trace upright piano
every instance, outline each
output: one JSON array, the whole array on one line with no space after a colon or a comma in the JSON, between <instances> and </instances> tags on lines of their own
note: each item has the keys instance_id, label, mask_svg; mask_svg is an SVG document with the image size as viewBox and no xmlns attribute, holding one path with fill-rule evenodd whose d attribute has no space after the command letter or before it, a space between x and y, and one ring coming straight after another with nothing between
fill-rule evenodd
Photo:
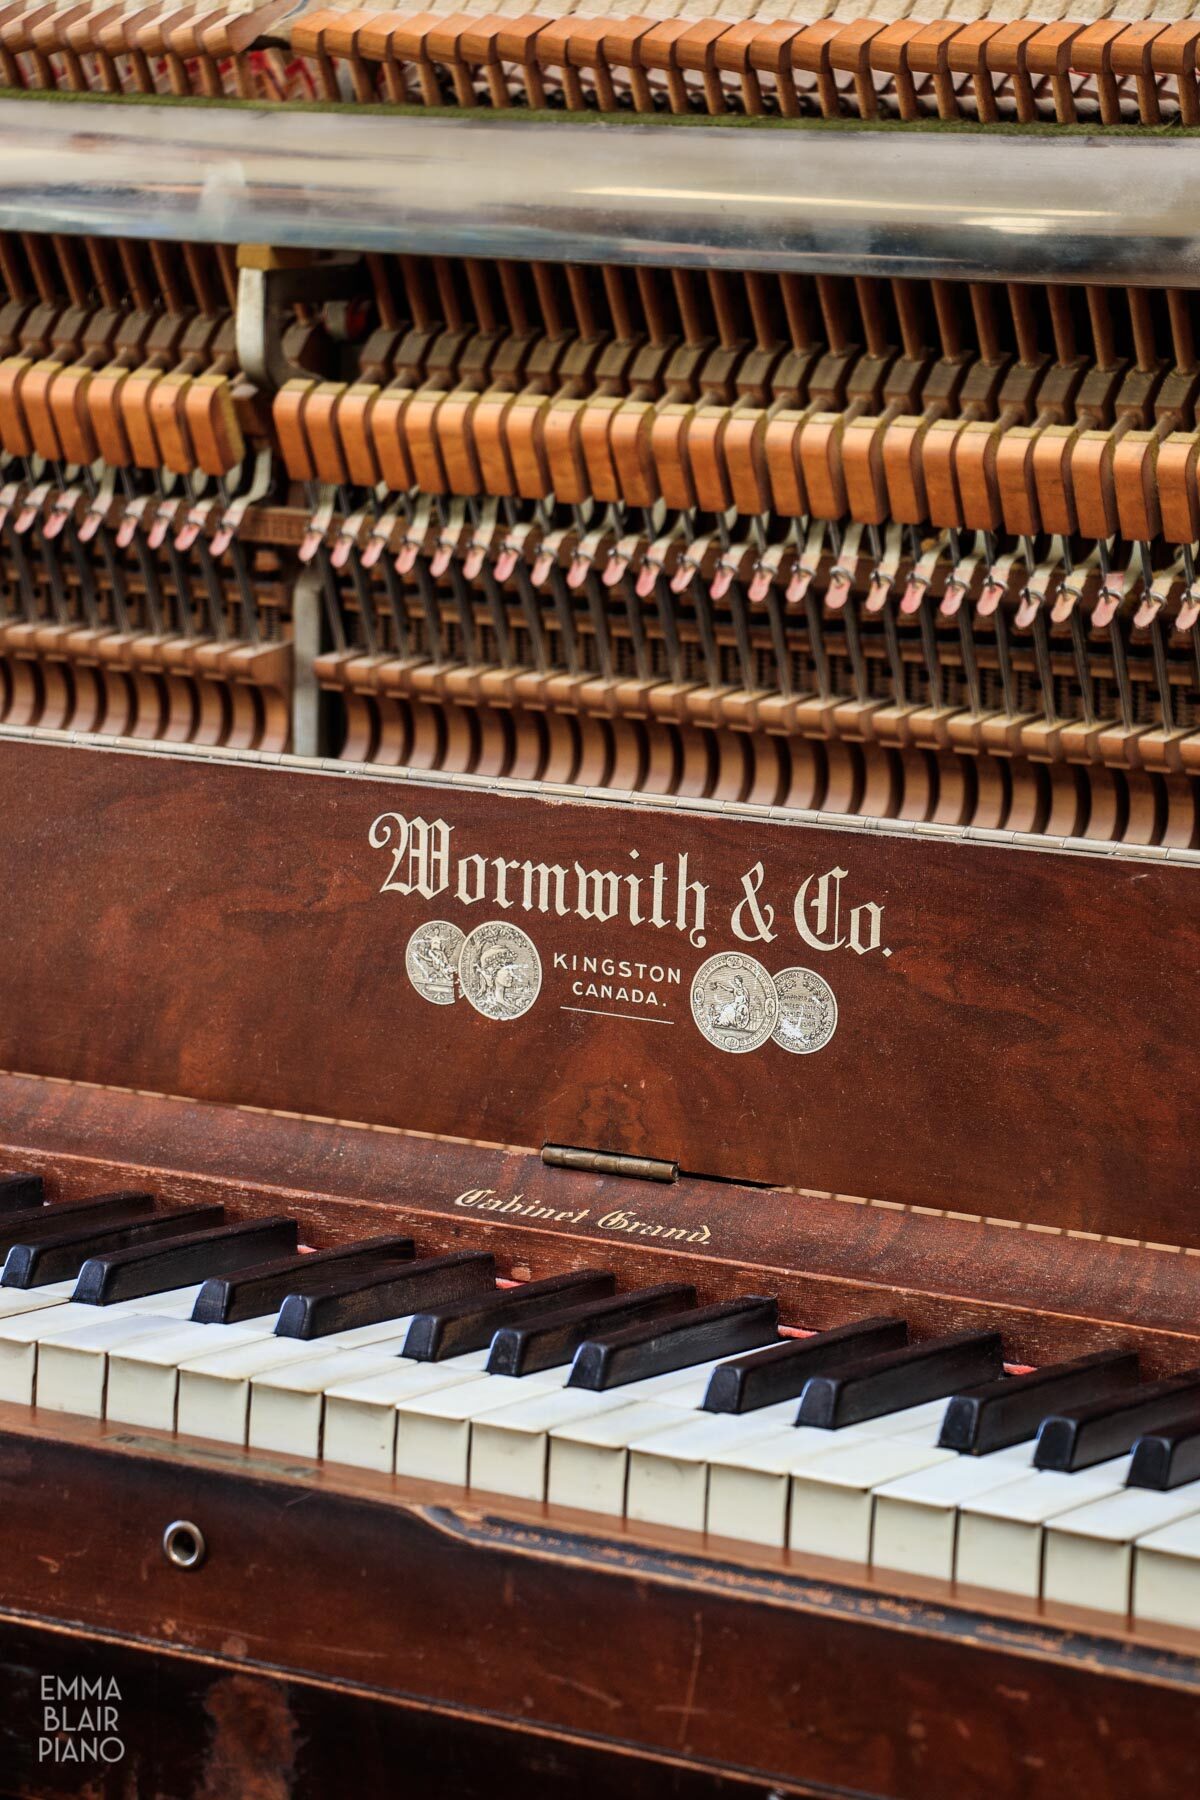
<instances>
[{"instance_id":1,"label":"upright piano","mask_svg":"<svg viewBox=\"0 0 1200 1800\"><path fill-rule=\"evenodd\" d=\"M1168 5L879 4L872 17L822 0L607 14L17 3L0 13L0 1794L165 1800L868 1795L874 1800L1185 1800L1200 1786L1200 1236L1195 1207L1200 719L1200 223L1193 198L1199 25Z\"/></svg>"}]
</instances>

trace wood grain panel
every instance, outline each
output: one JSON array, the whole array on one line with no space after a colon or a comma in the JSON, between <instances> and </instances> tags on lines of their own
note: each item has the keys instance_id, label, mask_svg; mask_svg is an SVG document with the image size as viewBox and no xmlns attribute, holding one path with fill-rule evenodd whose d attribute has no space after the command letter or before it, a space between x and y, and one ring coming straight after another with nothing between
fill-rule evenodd
<instances>
[{"instance_id":1,"label":"wood grain panel","mask_svg":"<svg viewBox=\"0 0 1200 1800\"><path fill-rule=\"evenodd\" d=\"M1186 867L811 827L806 824L273 769L20 743L0 745L0 1064L14 1069L537 1147L546 1139L669 1158L702 1175L847 1192L1018 1218L1176 1241L1193 1239L1197 1126L1184 1099L1198 1084L1196 873ZM391 857L367 841L372 820L392 810L450 825L451 863L494 885L495 860L562 866L569 900L580 869L642 874L641 912L652 905L646 871L666 865L664 909L673 920L672 874L680 855L707 891L703 945L673 927L500 909L496 902L380 891ZM816 1055L790 1055L772 1043L743 1056L710 1045L691 1020L688 986L704 958L732 948L756 953L769 970L815 966L834 986L841 1014L834 1039ZM546 974L536 1005L507 1023L420 999L404 972L404 947L415 925L435 916L469 929L486 917L517 921L535 938ZM578 995L555 954L656 962L680 973L657 1010ZM839 936L856 904L883 908L878 948L816 950L796 933L792 897L811 876L804 924L823 939L813 901L819 876L844 868ZM772 942L738 940L732 921L754 930L743 877L762 864L759 910L772 906ZM617 1019L565 1009L581 1004L635 1015Z\"/></svg>"}]
</instances>

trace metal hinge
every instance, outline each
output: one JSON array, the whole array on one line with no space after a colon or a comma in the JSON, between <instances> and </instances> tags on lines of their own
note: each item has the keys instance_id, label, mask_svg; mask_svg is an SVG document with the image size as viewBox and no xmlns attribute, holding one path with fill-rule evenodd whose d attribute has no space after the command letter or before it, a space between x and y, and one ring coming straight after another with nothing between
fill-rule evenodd
<instances>
[{"instance_id":1,"label":"metal hinge","mask_svg":"<svg viewBox=\"0 0 1200 1800\"><path fill-rule=\"evenodd\" d=\"M546 1166L587 1173L609 1175L639 1180L672 1183L678 1180L678 1162L578 1147L544 1144L541 1151L541 1159Z\"/></svg>"}]
</instances>

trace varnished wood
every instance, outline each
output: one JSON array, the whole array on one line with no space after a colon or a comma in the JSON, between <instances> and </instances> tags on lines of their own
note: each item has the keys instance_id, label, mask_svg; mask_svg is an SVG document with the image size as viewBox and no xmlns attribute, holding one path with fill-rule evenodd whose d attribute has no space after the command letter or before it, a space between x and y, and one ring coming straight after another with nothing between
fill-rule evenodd
<instances>
[{"instance_id":1,"label":"varnished wood","mask_svg":"<svg viewBox=\"0 0 1200 1800\"><path fill-rule=\"evenodd\" d=\"M1179 1244L1195 1242L1194 1135L1177 1099L1200 1075L1187 973L1199 953L1191 868L778 822L375 779L11 741L0 746L6 809L0 900L11 952L0 961L0 1065L23 1071L435 1132L539 1147L546 1140L674 1159L702 1174L881 1198ZM393 810L450 825L451 856L514 857L562 866L571 909L576 870L664 870L669 895L681 854L707 892L702 946L684 930L521 911L383 892L392 856L367 842L372 821ZM836 1036L817 1056L790 1057L771 1043L750 1055L725 1056L695 1029L686 995L703 958L733 948L760 954L767 967L816 966L834 986L841 1012ZM543 992L525 1018L504 1024L421 1000L404 975L402 946L421 919L444 915L468 930L482 917L509 916L531 932L543 960ZM626 958L679 971L656 1010L671 1026L598 1015L635 1009L573 991L581 978L554 956ZM800 939L791 915L799 887L846 869L838 950L821 953ZM882 906L879 947L858 955L849 941L849 908ZM774 939L763 944L745 901L759 863ZM1102 993L1104 1029L1091 1080L1087 1028Z\"/></svg>"}]
</instances>

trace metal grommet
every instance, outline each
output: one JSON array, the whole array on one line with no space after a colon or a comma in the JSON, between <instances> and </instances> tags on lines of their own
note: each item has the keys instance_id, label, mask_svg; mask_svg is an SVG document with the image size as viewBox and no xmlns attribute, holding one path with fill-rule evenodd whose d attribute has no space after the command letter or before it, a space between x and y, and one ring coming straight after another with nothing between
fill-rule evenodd
<instances>
[{"instance_id":1,"label":"metal grommet","mask_svg":"<svg viewBox=\"0 0 1200 1800\"><path fill-rule=\"evenodd\" d=\"M191 1570L200 1566L205 1559L207 1548L204 1536L198 1526L188 1520L176 1520L169 1523L163 1534L162 1547L164 1555L169 1563L182 1570Z\"/></svg>"}]
</instances>

